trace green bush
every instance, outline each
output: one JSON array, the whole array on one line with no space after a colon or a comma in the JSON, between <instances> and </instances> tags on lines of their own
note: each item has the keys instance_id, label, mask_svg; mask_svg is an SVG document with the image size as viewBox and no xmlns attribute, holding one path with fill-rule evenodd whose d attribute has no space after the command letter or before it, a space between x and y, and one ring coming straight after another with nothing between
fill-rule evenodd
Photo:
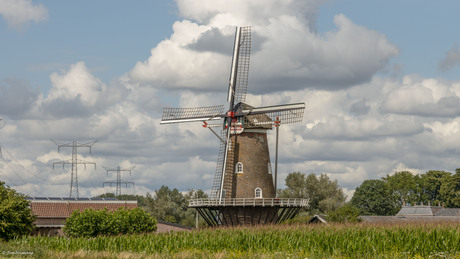
<instances>
[{"instance_id":1,"label":"green bush","mask_svg":"<svg viewBox=\"0 0 460 259\"><path fill-rule=\"evenodd\" d=\"M34 225L35 217L32 211L29 206L29 201L26 200L24 195L18 193L14 190L5 185L5 183L0 181L0 240L9 240L13 238L28 234L34 229Z\"/></svg>"},{"instance_id":2,"label":"green bush","mask_svg":"<svg viewBox=\"0 0 460 259\"><path fill-rule=\"evenodd\" d=\"M86 209L82 211L75 210L67 220L63 230L66 235L70 237L94 237L100 235L109 235L130 234L150 232L157 230L157 221L141 208L137 208L129 210L124 208L120 208L117 210L109 213L107 209L101 210Z\"/></svg>"}]
</instances>

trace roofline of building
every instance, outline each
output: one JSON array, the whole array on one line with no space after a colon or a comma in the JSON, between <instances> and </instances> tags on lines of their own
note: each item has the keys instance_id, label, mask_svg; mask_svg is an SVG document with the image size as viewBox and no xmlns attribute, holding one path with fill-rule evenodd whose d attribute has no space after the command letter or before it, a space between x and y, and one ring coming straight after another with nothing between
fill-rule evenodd
<instances>
[{"instance_id":1,"label":"roofline of building","mask_svg":"<svg viewBox=\"0 0 460 259\"><path fill-rule=\"evenodd\" d=\"M109 200L30 200L30 202L35 204L40 203L63 203L67 204L72 203L82 203L99 204L103 203L116 204L137 204L138 202L139 201L135 201L115 200L117 201Z\"/></svg>"},{"instance_id":2,"label":"roofline of building","mask_svg":"<svg viewBox=\"0 0 460 259\"><path fill-rule=\"evenodd\" d=\"M66 225L49 225L43 224L45 225L39 224L41 225L34 225L38 228L62 228Z\"/></svg>"},{"instance_id":3,"label":"roofline of building","mask_svg":"<svg viewBox=\"0 0 460 259\"><path fill-rule=\"evenodd\" d=\"M182 225L174 223L168 222L161 220L157 220L157 222L163 224L177 227L185 229L194 229L191 227Z\"/></svg>"},{"instance_id":4,"label":"roofline of building","mask_svg":"<svg viewBox=\"0 0 460 259\"><path fill-rule=\"evenodd\" d=\"M106 201L120 201L116 198L112 198L94 197L93 198L87 197L81 197L77 198L73 197L26 197L27 200L39 201L44 200L57 200L70 201L68 200L76 201L80 200L81 201L101 200Z\"/></svg>"}]
</instances>

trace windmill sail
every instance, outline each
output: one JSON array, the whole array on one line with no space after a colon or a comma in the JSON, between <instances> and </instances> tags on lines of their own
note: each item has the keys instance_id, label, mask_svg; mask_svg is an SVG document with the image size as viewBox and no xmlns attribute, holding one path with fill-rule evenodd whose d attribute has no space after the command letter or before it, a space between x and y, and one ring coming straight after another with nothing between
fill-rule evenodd
<instances>
[{"instance_id":1,"label":"windmill sail","mask_svg":"<svg viewBox=\"0 0 460 259\"><path fill-rule=\"evenodd\" d=\"M232 109L235 102L236 103L245 101L246 94L247 90L249 71L250 56L251 46L251 26L245 27L239 27L236 29L234 47L231 72L230 75L228 95L228 99L227 100L230 104L230 109Z\"/></svg>"},{"instance_id":2,"label":"windmill sail","mask_svg":"<svg viewBox=\"0 0 460 259\"><path fill-rule=\"evenodd\" d=\"M238 115L243 114L244 116L248 116L255 117L255 123L260 122L261 125L263 122L268 123L266 119L264 120L257 120L257 117L267 116L271 119L272 123L279 120L283 124L296 123L302 121L305 108L305 103L293 103L295 104L290 104L271 106L260 107L245 109L244 107L239 111Z\"/></svg>"},{"instance_id":3,"label":"windmill sail","mask_svg":"<svg viewBox=\"0 0 460 259\"><path fill-rule=\"evenodd\" d=\"M249 74L250 55L251 49L251 26L243 27L242 26L241 31L240 42L238 59L237 74L235 89L235 95L234 99L235 103L244 102L245 100L247 90Z\"/></svg>"},{"instance_id":4,"label":"windmill sail","mask_svg":"<svg viewBox=\"0 0 460 259\"><path fill-rule=\"evenodd\" d=\"M179 108L167 107L163 108L163 114L161 124L176 123L199 121L215 120L223 117L223 109L224 111L223 105L218 105L216 106L201 107L189 108Z\"/></svg>"},{"instance_id":5,"label":"windmill sail","mask_svg":"<svg viewBox=\"0 0 460 259\"><path fill-rule=\"evenodd\" d=\"M233 112L235 103L245 99L247 89L250 57L251 35L251 26L239 27L236 29L232 67L230 75L229 89L228 94L229 110ZM221 201L223 197L223 191L227 161L231 158L232 160L231 154L229 155L229 141L231 133L232 119L231 117L226 117L227 122L223 124L227 125L225 141L224 154L220 180L219 200Z\"/></svg>"},{"instance_id":6,"label":"windmill sail","mask_svg":"<svg viewBox=\"0 0 460 259\"><path fill-rule=\"evenodd\" d=\"M219 197L221 185L222 177L222 173L224 165L224 159L225 153L226 143L221 141L220 144L217 162L216 170L213 182L212 188L210 194L210 198L213 199L218 199ZM224 139L226 138L226 130L222 130L221 133L221 138Z\"/></svg>"}]
</instances>

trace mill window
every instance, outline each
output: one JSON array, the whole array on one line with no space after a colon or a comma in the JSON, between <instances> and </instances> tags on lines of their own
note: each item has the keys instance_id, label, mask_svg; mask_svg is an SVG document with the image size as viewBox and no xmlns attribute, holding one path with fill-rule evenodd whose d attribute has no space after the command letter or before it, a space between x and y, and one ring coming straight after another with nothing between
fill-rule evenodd
<instances>
[{"instance_id":1,"label":"mill window","mask_svg":"<svg viewBox=\"0 0 460 259\"><path fill-rule=\"evenodd\" d=\"M243 173L243 164L240 162L239 161L236 165L236 173Z\"/></svg>"},{"instance_id":2,"label":"mill window","mask_svg":"<svg viewBox=\"0 0 460 259\"><path fill-rule=\"evenodd\" d=\"M262 189L258 187L255 189L255 198L262 198Z\"/></svg>"}]
</instances>

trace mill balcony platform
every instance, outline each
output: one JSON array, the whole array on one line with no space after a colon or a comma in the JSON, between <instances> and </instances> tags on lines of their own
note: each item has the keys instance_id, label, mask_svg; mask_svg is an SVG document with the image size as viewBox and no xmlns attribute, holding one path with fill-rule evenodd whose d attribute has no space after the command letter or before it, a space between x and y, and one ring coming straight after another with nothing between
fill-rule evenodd
<instances>
[{"instance_id":1,"label":"mill balcony platform","mask_svg":"<svg viewBox=\"0 0 460 259\"><path fill-rule=\"evenodd\" d=\"M195 208L207 223L208 225L213 227L226 226L276 224L293 218L301 209L309 207L309 200L298 198L229 198L221 200L215 199L193 199L189 201L189 207Z\"/></svg>"},{"instance_id":2,"label":"mill balcony platform","mask_svg":"<svg viewBox=\"0 0 460 259\"><path fill-rule=\"evenodd\" d=\"M236 206L240 206L245 207L247 206L260 207L309 207L309 199L297 198L228 198L223 200L215 199L193 199L189 200L189 207L195 208L196 207L215 207Z\"/></svg>"}]
</instances>

